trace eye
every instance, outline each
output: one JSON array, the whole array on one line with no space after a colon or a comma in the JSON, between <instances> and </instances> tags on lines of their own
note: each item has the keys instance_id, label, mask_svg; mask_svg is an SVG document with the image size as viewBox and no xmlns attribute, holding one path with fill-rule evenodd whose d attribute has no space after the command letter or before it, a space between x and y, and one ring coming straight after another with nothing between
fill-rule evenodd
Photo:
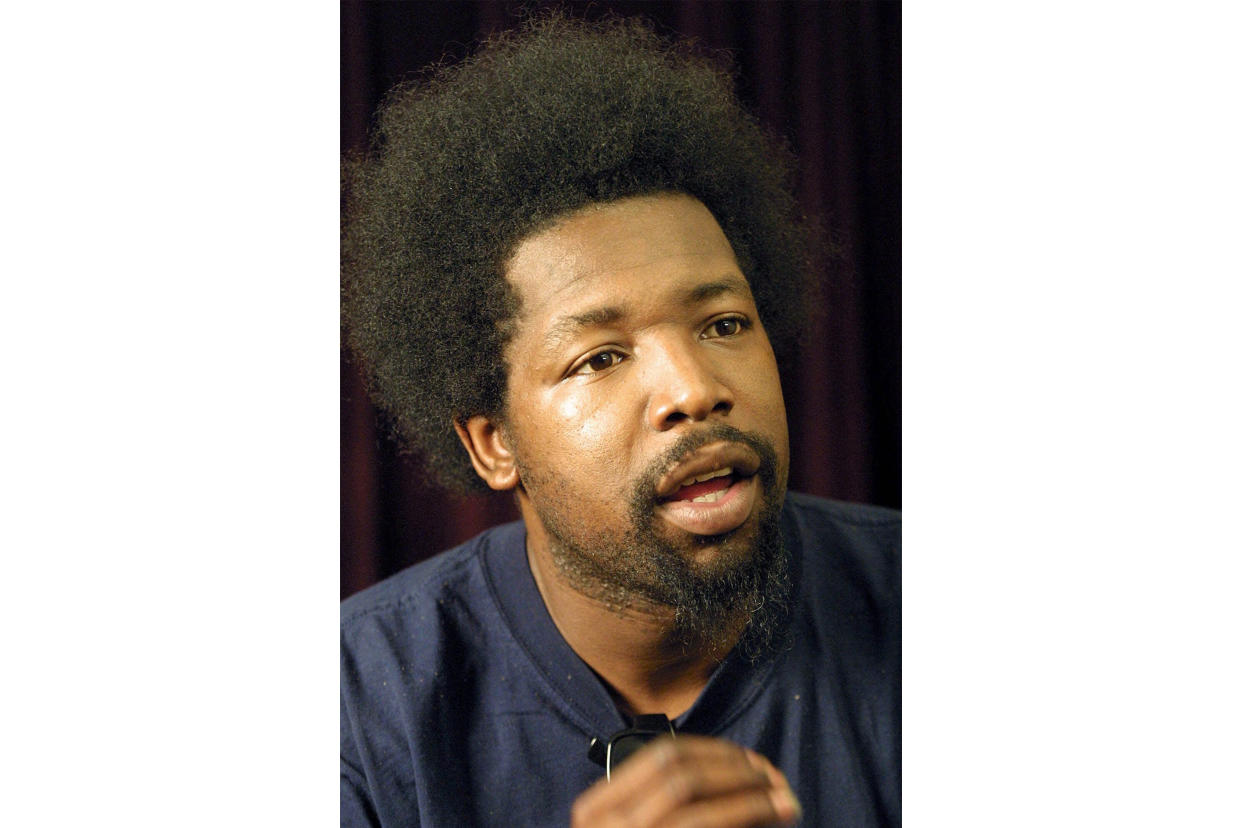
<instances>
[{"instance_id":1,"label":"eye","mask_svg":"<svg viewBox=\"0 0 1242 828\"><path fill-rule=\"evenodd\" d=\"M601 351L591 356L582 363L573 373L578 374L587 374L598 373L614 367L626 358L617 351Z\"/></svg>"},{"instance_id":2,"label":"eye","mask_svg":"<svg viewBox=\"0 0 1242 828\"><path fill-rule=\"evenodd\" d=\"M704 339L721 338L735 336L750 327L749 320L741 316L735 315L720 318L710 322L700 337Z\"/></svg>"}]
</instances>

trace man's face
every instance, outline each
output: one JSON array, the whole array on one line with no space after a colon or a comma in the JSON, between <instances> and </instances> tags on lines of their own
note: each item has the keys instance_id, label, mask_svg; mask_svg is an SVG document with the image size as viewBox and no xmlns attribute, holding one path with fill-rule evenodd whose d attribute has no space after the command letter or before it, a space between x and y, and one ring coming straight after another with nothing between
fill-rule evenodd
<instances>
[{"instance_id":1,"label":"man's face","mask_svg":"<svg viewBox=\"0 0 1242 828\"><path fill-rule=\"evenodd\" d=\"M662 194L588 208L519 244L506 271L522 302L516 333L506 351L509 380L504 432L515 455L520 477L519 497L533 543L546 539L559 569L578 587L623 604L637 596L669 605L680 599L667 580L712 583L749 564L761 535L773 533L788 473L788 441L785 412L775 359L745 277L718 223L700 202L684 195Z\"/></svg>"}]
</instances>

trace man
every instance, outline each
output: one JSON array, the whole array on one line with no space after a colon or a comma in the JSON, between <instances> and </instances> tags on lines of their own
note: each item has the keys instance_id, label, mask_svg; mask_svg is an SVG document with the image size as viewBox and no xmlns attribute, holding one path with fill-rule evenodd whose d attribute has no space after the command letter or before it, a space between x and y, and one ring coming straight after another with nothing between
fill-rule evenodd
<instances>
[{"instance_id":1,"label":"man","mask_svg":"<svg viewBox=\"0 0 1242 828\"><path fill-rule=\"evenodd\" d=\"M515 495L523 521L490 531L351 598L342 604L342 823L350 825L886 825L899 823L899 516L888 510L833 503L785 492L790 450L776 362L801 330L808 245L788 190L787 163L738 105L719 70L629 21L590 26L550 18L492 42L474 59L390 96L379 119L375 153L349 164L344 260L349 341L368 367L374 395L441 482L461 488L478 484Z\"/></svg>"}]
</instances>

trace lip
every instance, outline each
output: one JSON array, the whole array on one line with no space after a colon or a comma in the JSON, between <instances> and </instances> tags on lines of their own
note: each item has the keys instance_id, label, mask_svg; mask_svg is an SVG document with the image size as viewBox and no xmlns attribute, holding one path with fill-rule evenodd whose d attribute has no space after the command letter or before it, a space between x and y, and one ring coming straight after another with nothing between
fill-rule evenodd
<instances>
[{"instance_id":1,"label":"lip","mask_svg":"<svg viewBox=\"0 0 1242 828\"><path fill-rule=\"evenodd\" d=\"M661 478L655 492L660 501L656 511L670 524L692 534L703 536L719 535L737 529L753 514L758 496L759 484L755 476L760 464L760 458L755 451L744 443L722 441L702 447L681 460ZM719 499L712 502L696 502L689 500L669 500L684 484L696 477L725 467L732 467L734 481Z\"/></svg>"},{"instance_id":2,"label":"lip","mask_svg":"<svg viewBox=\"0 0 1242 828\"><path fill-rule=\"evenodd\" d=\"M758 488L758 480L752 475L736 480L725 492L721 498L713 502L696 502L687 500L665 501L659 504L657 511L667 522L692 534L706 536L723 534L741 526L753 514Z\"/></svg>"},{"instance_id":3,"label":"lip","mask_svg":"<svg viewBox=\"0 0 1242 828\"><path fill-rule=\"evenodd\" d=\"M760 466L760 459L753 449L743 443L722 441L705 446L690 454L662 476L655 490L657 498L663 499L673 496L687 480L727 466L732 467L736 476L744 479L736 483L718 503L722 503L741 482L749 482ZM699 506L716 504L693 504Z\"/></svg>"}]
</instances>

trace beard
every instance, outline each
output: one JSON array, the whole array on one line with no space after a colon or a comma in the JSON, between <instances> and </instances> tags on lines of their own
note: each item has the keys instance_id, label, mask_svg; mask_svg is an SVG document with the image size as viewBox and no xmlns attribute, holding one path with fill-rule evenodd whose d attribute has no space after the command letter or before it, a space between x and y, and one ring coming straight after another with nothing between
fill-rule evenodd
<instances>
[{"instance_id":1,"label":"beard","mask_svg":"<svg viewBox=\"0 0 1242 828\"><path fill-rule=\"evenodd\" d=\"M785 493L775 449L766 438L719 423L707 429L682 437L643 471L629 493L626 510L628 527L624 533L595 529L573 520L572 497L559 491L555 479L532 473L519 462L518 467L531 502L549 534L554 566L573 588L621 613L646 603L673 609L673 636L686 648L721 652L734 645L750 660L756 660L780 639L791 593L788 556L780 532L779 518ZM680 548L660 535L656 528L657 484L662 474L684 457L707 444L721 441L744 443L761 458L755 477L761 486L762 504L755 519L721 535L688 537ZM694 559L695 548L717 546L716 554L701 562ZM740 639L736 639L739 622L746 622Z\"/></svg>"}]
</instances>

